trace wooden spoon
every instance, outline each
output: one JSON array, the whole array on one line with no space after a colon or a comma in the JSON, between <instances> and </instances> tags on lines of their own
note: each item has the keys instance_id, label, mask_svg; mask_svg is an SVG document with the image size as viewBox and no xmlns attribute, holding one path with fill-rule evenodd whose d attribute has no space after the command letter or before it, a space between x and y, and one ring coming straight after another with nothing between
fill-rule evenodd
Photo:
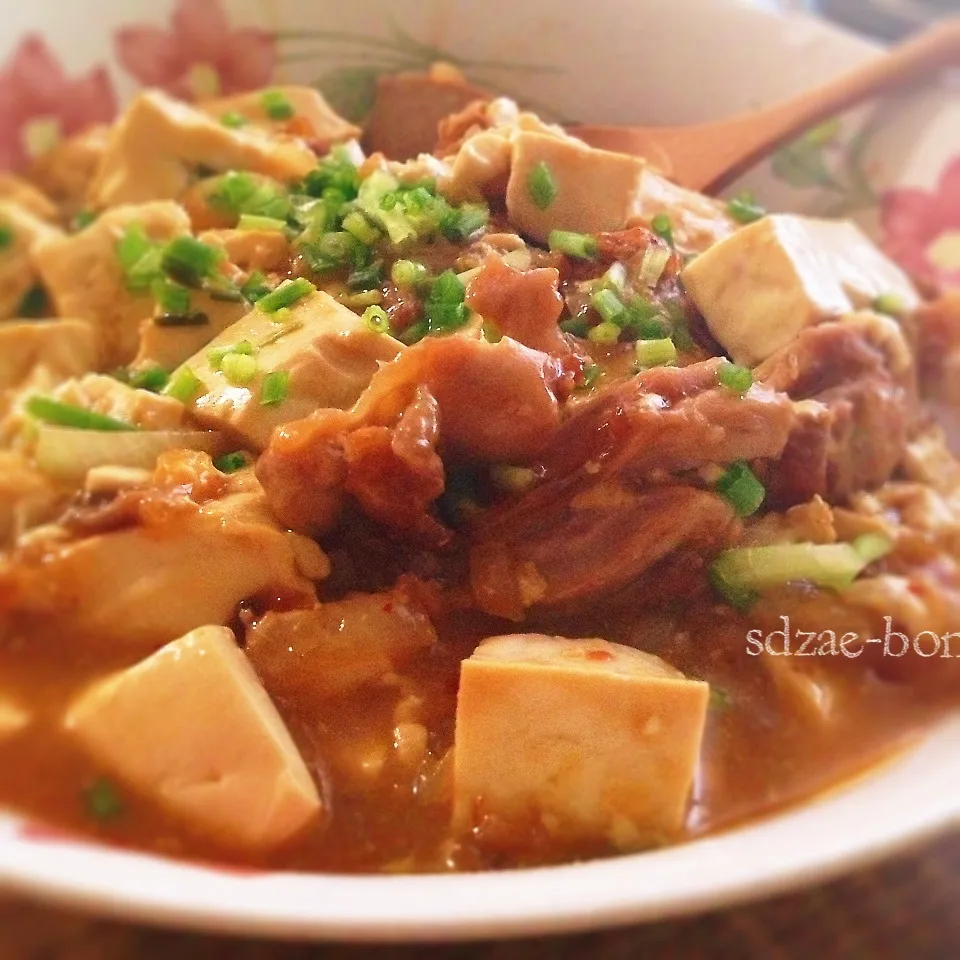
<instances>
[{"instance_id":1,"label":"wooden spoon","mask_svg":"<svg viewBox=\"0 0 960 960\"><path fill-rule=\"evenodd\" d=\"M767 155L819 123L874 96L911 81L926 79L948 66L960 65L960 17L941 22L927 31L841 77L779 105L716 122L678 127L631 127L580 125L568 129L594 147L645 157L671 179L687 187L705 192L720 189Z\"/></svg>"}]
</instances>

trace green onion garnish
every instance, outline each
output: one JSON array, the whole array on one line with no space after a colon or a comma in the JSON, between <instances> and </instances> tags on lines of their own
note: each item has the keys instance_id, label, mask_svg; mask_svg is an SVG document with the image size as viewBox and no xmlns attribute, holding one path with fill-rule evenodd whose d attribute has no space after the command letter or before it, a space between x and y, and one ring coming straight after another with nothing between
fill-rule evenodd
<instances>
[{"instance_id":1,"label":"green onion garnish","mask_svg":"<svg viewBox=\"0 0 960 960\"><path fill-rule=\"evenodd\" d=\"M351 290L370 291L380 287L383 281L381 261L376 260L371 263L350 273L347 283ZM380 293L378 288L375 293Z\"/></svg>"},{"instance_id":2,"label":"green onion garnish","mask_svg":"<svg viewBox=\"0 0 960 960\"><path fill-rule=\"evenodd\" d=\"M219 456L213 460L214 467L221 472L229 474L244 468L247 464L247 456L241 451L235 451Z\"/></svg>"},{"instance_id":3,"label":"green onion garnish","mask_svg":"<svg viewBox=\"0 0 960 960\"><path fill-rule=\"evenodd\" d=\"M448 269L437 278L424 306L424 315L429 333L445 333L464 326L467 322L469 314L464 302L465 296L465 286L453 270Z\"/></svg>"},{"instance_id":4,"label":"green onion garnish","mask_svg":"<svg viewBox=\"0 0 960 960\"><path fill-rule=\"evenodd\" d=\"M158 366L154 366L131 372L127 381L131 387L147 390L158 394L166 385L170 377L169 372Z\"/></svg>"},{"instance_id":5,"label":"green onion garnish","mask_svg":"<svg viewBox=\"0 0 960 960\"><path fill-rule=\"evenodd\" d=\"M589 331L589 325L585 316L570 317L559 324L560 329L564 332L582 338L586 338Z\"/></svg>"},{"instance_id":6,"label":"green onion garnish","mask_svg":"<svg viewBox=\"0 0 960 960\"><path fill-rule=\"evenodd\" d=\"M221 370L228 382L235 386L244 386L250 383L256 375L258 369L257 360L252 355L230 352L223 357L221 363Z\"/></svg>"},{"instance_id":7,"label":"green onion garnish","mask_svg":"<svg viewBox=\"0 0 960 960\"><path fill-rule=\"evenodd\" d=\"M903 299L896 293L888 292L880 295L875 298L871 305L872 309L878 313L884 314L895 318L900 316L906 309Z\"/></svg>"},{"instance_id":8,"label":"green onion garnish","mask_svg":"<svg viewBox=\"0 0 960 960\"><path fill-rule=\"evenodd\" d=\"M316 292L316 288L307 278L287 279L269 293L259 298L257 302L257 308L265 313L272 314L285 307L289 307L310 294Z\"/></svg>"},{"instance_id":9,"label":"green onion garnish","mask_svg":"<svg viewBox=\"0 0 960 960\"><path fill-rule=\"evenodd\" d=\"M71 221L70 226L71 231L78 232L91 225L98 218L95 212L87 210L81 210L75 215Z\"/></svg>"},{"instance_id":10,"label":"green onion garnish","mask_svg":"<svg viewBox=\"0 0 960 960\"><path fill-rule=\"evenodd\" d=\"M268 373L264 378L261 387L260 403L264 406L278 405L286 399L288 392L290 375L288 371L279 370Z\"/></svg>"},{"instance_id":11,"label":"green onion garnish","mask_svg":"<svg viewBox=\"0 0 960 960\"><path fill-rule=\"evenodd\" d=\"M587 337L591 342L603 345L612 345L618 342L621 331L620 327L611 322L605 321L589 329Z\"/></svg>"},{"instance_id":12,"label":"green onion garnish","mask_svg":"<svg viewBox=\"0 0 960 960\"><path fill-rule=\"evenodd\" d=\"M717 379L720 384L730 390L742 394L748 391L753 384L753 375L749 369L725 360L719 365L717 373Z\"/></svg>"},{"instance_id":13,"label":"green onion garnish","mask_svg":"<svg viewBox=\"0 0 960 960\"><path fill-rule=\"evenodd\" d=\"M169 313L160 315L154 318L154 325L161 327L195 327L207 325L209 322L209 318L206 313L200 311L185 314L173 313Z\"/></svg>"},{"instance_id":14,"label":"green onion garnish","mask_svg":"<svg viewBox=\"0 0 960 960\"><path fill-rule=\"evenodd\" d=\"M127 226L116 246L116 255L124 275L127 288L132 292L144 292L161 273L161 256L160 247L149 239L142 224L134 223Z\"/></svg>"},{"instance_id":15,"label":"green onion garnish","mask_svg":"<svg viewBox=\"0 0 960 960\"><path fill-rule=\"evenodd\" d=\"M670 338L660 338L662 339L637 340L635 347L638 365L642 368L671 365L676 362L677 355L676 346Z\"/></svg>"},{"instance_id":16,"label":"green onion garnish","mask_svg":"<svg viewBox=\"0 0 960 960\"><path fill-rule=\"evenodd\" d=\"M15 235L12 229L8 226L0 226L0 251L4 250L13 245Z\"/></svg>"},{"instance_id":17,"label":"green onion garnish","mask_svg":"<svg viewBox=\"0 0 960 960\"><path fill-rule=\"evenodd\" d=\"M232 129L238 129L245 126L249 123L248 119L236 111L224 113L220 118L220 123L225 127Z\"/></svg>"},{"instance_id":18,"label":"green onion garnish","mask_svg":"<svg viewBox=\"0 0 960 960\"><path fill-rule=\"evenodd\" d=\"M286 229L287 225L286 221L281 219L251 214L241 214L236 228L243 231L257 231L282 232Z\"/></svg>"},{"instance_id":19,"label":"green onion garnish","mask_svg":"<svg viewBox=\"0 0 960 960\"><path fill-rule=\"evenodd\" d=\"M261 105L270 119L279 121L291 119L295 114L293 106L282 92L278 90L267 90L261 96Z\"/></svg>"},{"instance_id":20,"label":"green onion garnish","mask_svg":"<svg viewBox=\"0 0 960 960\"><path fill-rule=\"evenodd\" d=\"M358 211L352 211L342 221L342 228L366 246L371 246L377 243L381 237L380 231L370 222L364 214Z\"/></svg>"},{"instance_id":21,"label":"green onion garnish","mask_svg":"<svg viewBox=\"0 0 960 960\"><path fill-rule=\"evenodd\" d=\"M760 508L766 493L764 486L753 473L745 462L740 461L732 464L715 485L715 490L731 503L740 516L745 517L752 515Z\"/></svg>"},{"instance_id":22,"label":"green onion garnish","mask_svg":"<svg viewBox=\"0 0 960 960\"><path fill-rule=\"evenodd\" d=\"M45 288L40 284L34 284L24 295L18 305L15 316L35 319L51 315L51 306Z\"/></svg>"},{"instance_id":23,"label":"green onion garnish","mask_svg":"<svg viewBox=\"0 0 960 960\"><path fill-rule=\"evenodd\" d=\"M185 404L189 403L203 387L203 383L189 366L182 366L174 373L162 392L165 396L170 396Z\"/></svg>"},{"instance_id":24,"label":"green onion garnish","mask_svg":"<svg viewBox=\"0 0 960 960\"><path fill-rule=\"evenodd\" d=\"M202 281L213 273L226 256L223 250L202 242L191 236L181 236L171 241L163 250L161 262L162 270L170 277L188 287L198 287Z\"/></svg>"},{"instance_id":25,"label":"green onion garnish","mask_svg":"<svg viewBox=\"0 0 960 960\"><path fill-rule=\"evenodd\" d=\"M616 320L626 313L626 308L613 289L603 288L595 291L591 295L591 303L605 322L619 324Z\"/></svg>"},{"instance_id":26,"label":"green onion garnish","mask_svg":"<svg viewBox=\"0 0 960 960\"><path fill-rule=\"evenodd\" d=\"M265 275L259 271L254 271L243 284L240 289L242 295L249 303L255 303L271 291L271 287L267 284Z\"/></svg>"},{"instance_id":27,"label":"green onion garnish","mask_svg":"<svg viewBox=\"0 0 960 960\"><path fill-rule=\"evenodd\" d=\"M391 280L399 288L405 288L416 289L424 285L429 281L430 275L427 268L424 264L411 260L401 259L394 262L391 268Z\"/></svg>"},{"instance_id":28,"label":"green onion garnish","mask_svg":"<svg viewBox=\"0 0 960 960\"><path fill-rule=\"evenodd\" d=\"M213 348L207 351L206 358L211 367L216 370L220 370L224 359L229 354L238 354L242 355L253 356L255 352L253 345L247 340L242 340L237 343Z\"/></svg>"},{"instance_id":29,"label":"green onion garnish","mask_svg":"<svg viewBox=\"0 0 960 960\"><path fill-rule=\"evenodd\" d=\"M650 223L651 228L654 233L670 245L673 246L674 242L672 224L670 217L664 212L653 217Z\"/></svg>"},{"instance_id":30,"label":"green onion garnish","mask_svg":"<svg viewBox=\"0 0 960 960\"><path fill-rule=\"evenodd\" d=\"M366 308L362 316L362 320L366 327L372 332L380 334L389 334L391 331L389 317L385 310L376 305L371 305Z\"/></svg>"},{"instance_id":31,"label":"green onion garnish","mask_svg":"<svg viewBox=\"0 0 960 960\"><path fill-rule=\"evenodd\" d=\"M750 224L766 215L766 210L757 203L752 192L744 191L730 199L727 205L727 212L733 219L742 224Z\"/></svg>"},{"instance_id":32,"label":"green onion garnish","mask_svg":"<svg viewBox=\"0 0 960 960\"><path fill-rule=\"evenodd\" d=\"M597 254L597 243L594 237L586 234L560 230L552 230L548 237L548 244L551 252L557 252L582 259L591 259Z\"/></svg>"},{"instance_id":33,"label":"green onion garnish","mask_svg":"<svg viewBox=\"0 0 960 960\"><path fill-rule=\"evenodd\" d=\"M603 375L602 367L598 364L591 364L584 369L583 374L583 382L575 389L585 391L593 388Z\"/></svg>"},{"instance_id":34,"label":"green onion garnish","mask_svg":"<svg viewBox=\"0 0 960 960\"><path fill-rule=\"evenodd\" d=\"M158 277L151 285L152 292L158 304L165 314L186 315L190 309L190 294L189 290L162 277Z\"/></svg>"},{"instance_id":35,"label":"green onion garnish","mask_svg":"<svg viewBox=\"0 0 960 960\"><path fill-rule=\"evenodd\" d=\"M102 823L113 821L123 814L124 806L113 783L105 777L98 777L83 792L83 800L86 811L90 817Z\"/></svg>"},{"instance_id":36,"label":"green onion garnish","mask_svg":"<svg viewBox=\"0 0 960 960\"><path fill-rule=\"evenodd\" d=\"M484 204L464 203L458 210L455 218L449 220L444 226L444 231L451 240L465 240L487 225L489 218L489 209Z\"/></svg>"},{"instance_id":37,"label":"green onion garnish","mask_svg":"<svg viewBox=\"0 0 960 960\"><path fill-rule=\"evenodd\" d=\"M33 418L49 424L77 429L103 431L125 432L134 431L139 428L129 423L70 404L60 402L48 397L40 396L33 396L26 401L25 406L26 412Z\"/></svg>"},{"instance_id":38,"label":"green onion garnish","mask_svg":"<svg viewBox=\"0 0 960 960\"><path fill-rule=\"evenodd\" d=\"M557 193L556 183L548 166L545 162L541 161L530 172L527 179L527 187L529 196L536 207L541 210L547 209L556 197Z\"/></svg>"}]
</instances>

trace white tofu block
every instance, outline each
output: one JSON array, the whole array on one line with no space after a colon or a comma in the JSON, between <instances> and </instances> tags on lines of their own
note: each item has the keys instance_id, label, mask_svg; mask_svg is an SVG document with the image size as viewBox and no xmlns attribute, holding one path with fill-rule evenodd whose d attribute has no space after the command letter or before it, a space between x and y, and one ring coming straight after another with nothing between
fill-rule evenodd
<instances>
[{"instance_id":1,"label":"white tofu block","mask_svg":"<svg viewBox=\"0 0 960 960\"><path fill-rule=\"evenodd\" d=\"M676 836L683 825L697 763L708 703L709 684L689 679L655 656L599 639L575 640L537 635L512 635L486 639L462 665L456 720L454 825L466 832L488 815L507 823L529 824L532 815L550 834L567 839L612 843L622 848L636 848Z\"/></svg>"},{"instance_id":2,"label":"white tofu block","mask_svg":"<svg viewBox=\"0 0 960 960\"><path fill-rule=\"evenodd\" d=\"M321 407L349 408L359 397L382 362L394 359L404 345L390 336L368 330L360 317L325 293L316 291L294 303L284 320L255 308L219 335L185 363L203 383L204 391L191 403L195 418L209 428L231 432L254 451L265 448L275 427L306 416ZM235 385L210 360L210 353L245 341L253 346L257 363L257 374L247 385ZM286 396L281 403L266 406L261 403L261 388L266 374L284 370L289 376Z\"/></svg>"},{"instance_id":3,"label":"white tofu block","mask_svg":"<svg viewBox=\"0 0 960 960\"><path fill-rule=\"evenodd\" d=\"M920 301L908 278L871 243L858 227L848 221L829 221L790 215L772 215L745 226L699 255L683 269L682 282L717 340L737 363L754 366L791 342L805 327L842 316L867 305L882 294L896 294L907 309L914 309Z\"/></svg>"},{"instance_id":4,"label":"white tofu block","mask_svg":"<svg viewBox=\"0 0 960 960\"><path fill-rule=\"evenodd\" d=\"M93 684L71 705L64 719L65 729L98 764L133 791L150 798L197 831L227 845L252 851L269 849L287 841L319 818L323 805L308 770L280 716L227 628L207 626L188 633L137 665Z\"/></svg>"}]
</instances>

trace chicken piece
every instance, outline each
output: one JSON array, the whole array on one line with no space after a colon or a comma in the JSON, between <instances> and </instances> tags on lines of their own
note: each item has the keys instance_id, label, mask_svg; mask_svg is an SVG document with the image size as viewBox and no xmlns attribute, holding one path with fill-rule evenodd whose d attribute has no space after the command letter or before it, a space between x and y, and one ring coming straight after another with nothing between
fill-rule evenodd
<instances>
[{"instance_id":1,"label":"chicken piece","mask_svg":"<svg viewBox=\"0 0 960 960\"><path fill-rule=\"evenodd\" d=\"M263 450L276 426L304 417L318 408L347 408L355 402L370 381L380 362L392 360L404 347L390 336L370 331L358 316L325 293L315 292L298 300L290 309L290 316L283 321L256 308L213 340L205 349L185 363L203 383L203 392L191 403L196 420L212 428L230 430L251 449ZM253 345L258 371L249 383L242 386L230 383L222 369L216 369L210 358L210 353L244 341ZM289 374L285 399L272 405L261 404L261 390L266 374L283 371Z\"/></svg>"},{"instance_id":2,"label":"chicken piece","mask_svg":"<svg viewBox=\"0 0 960 960\"><path fill-rule=\"evenodd\" d=\"M364 146L370 153L379 152L392 159L403 160L433 151L438 142L438 126L443 119L476 101L489 99L489 94L482 88L469 84L458 70L443 64L437 64L427 72L406 72L382 75L379 80L373 107L365 123Z\"/></svg>"},{"instance_id":3,"label":"chicken piece","mask_svg":"<svg viewBox=\"0 0 960 960\"><path fill-rule=\"evenodd\" d=\"M12 200L2 199L0 203L0 228L4 238L0 246L0 321L24 315L23 305L24 297L38 284L38 269L30 254L47 242L55 242L64 235L60 229Z\"/></svg>"},{"instance_id":4,"label":"chicken piece","mask_svg":"<svg viewBox=\"0 0 960 960\"><path fill-rule=\"evenodd\" d=\"M30 183L10 173L0 172L0 201L12 202L38 219L53 223L59 219L59 211L47 196Z\"/></svg>"},{"instance_id":5,"label":"chicken piece","mask_svg":"<svg viewBox=\"0 0 960 960\"><path fill-rule=\"evenodd\" d=\"M681 273L686 290L706 320L711 333L737 363L754 366L791 342L804 328L869 306L882 294L894 294L908 312L919 305L919 297L903 271L884 256L856 225L848 221L821 220L793 215L773 215L742 228L690 262Z\"/></svg>"},{"instance_id":6,"label":"chicken piece","mask_svg":"<svg viewBox=\"0 0 960 960\"><path fill-rule=\"evenodd\" d=\"M112 128L107 125L96 125L60 141L34 161L27 173L28 178L58 205L67 219L84 210L89 187L104 156Z\"/></svg>"},{"instance_id":7,"label":"chicken piece","mask_svg":"<svg viewBox=\"0 0 960 960\"><path fill-rule=\"evenodd\" d=\"M69 708L62 722L66 731L98 764L130 789L153 801L197 832L227 846L250 852L266 851L284 843L317 822L325 806L287 728L228 628L205 625L171 642L144 661L97 682L82 692Z\"/></svg>"},{"instance_id":8,"label":"chicken piece","mask_svg":"<svg viewBox=\"0 0 960 960\"><path fill-rule=\"evenodd\" d=\"M11 697L0 691L0 743L20 733L30 725L31 715Z\"/></svg>"},{"instance_id":9,"label":"chicken piece","mask_svg":"<svg viewBox=\"0 0 960 960\"><path fill-rule=\"evenodd\" d=\"M797 401L797 423L781 456L774 466L768 487L771 502L783 507L804 502L819 494L832 503L841 503L856 491L878 487L891 477L906 455L907 443L918 421L916 376L911 353L899 325L893 319L863 311L838 322L826 323L804 330L791 344L774 354L756 369L756 376L765 386L784 392Z\"/></svg>"},{"instance_id":10,"label":"chicken piece","mask_svg":"<svg viewBox=\"0 0 960 960\"><path fill-rule=\"evenodd\" d=\"M118 207L107 212L78 234L53 238L37 245L33 252L33 261L53 299L59 315L84 320L95 328L99 339L100 367L108 369L130 363L137 350L139 324L153 312L153 300L148 291L142 294L128 291L115 249L127 228L135 224L141 225L149 240L163 243L190 232L189 219L181 207L171 201Z\"/></svg>"},{"instance_id":11,"label":"chicken piece","mask_svg":"<svg viewBox=\"0 0 960 960\"><path fill-rule=\"evenodd\" d=\"M634 849L676 838L682 830L699 755L709 697L709 684L689 679L656 656L599 639L576 640L538 635L509 635L484 640L462 665L456 717L454 765L454 826L461 833L468 832L490 818L517 829L515 845L522 848L527 827L538 825L551 836L572 843L607 843L622 849Z\"/></svg>"},{"instance_id":12,"label":"chicken piece","mask_svg":"<svg viewBox=\"0 0 960 960\"><path fill-rule=\"evenodd\" d=\"M185 407L175 399L142 389L133 388L109 376L96 374L87 374L80 378L66 381L54 391L53 396L58 401L95 412L146 430L165 430L170 431L184 429Z\"/></svg>"},{"instance_id":13,"label":"chicken piece","mask_svg":"<svg viewBox=\"0 0 960 960\"><path fill-rule=\"evenodd\" d=\"M94 534L77 540L56 536L14 554L0 573L0 609L19 611L52 620L61 629L97 642L147 650L203 624L227 624L236 616L240 603L250 600L282 601L291 606L314 603L316 595L311 577L322 577L328 571L325 559L313 542L281 530L271 519L262 494L235 495L197 505L182 488L163 492L133 491L106 508L68 518L73 528Z\"/></svg>"},{"instance_id":14,"label":"chicken piece","mask_svg":"<svg viewBox=\"0 0 960 960\"><path fill-rule=\"evenodd\" d=\"M206 322L186 325L169 324L160 319L162 315L161 308L157 307L158 315L144 320L139 327L139 347L135 356L129 365L132 372L157 367L167 371L172 371L198 352L204 349L208 343L245 316L250 307L245 300L234 301L215 297L204 291L193 290L190 295L190 312L202 315Z\"/></svg>"},{"instance_id":15,"label":"chicken piece","mask_svg":"<svg viewBox=\"0 0 960 960\"><path fill-rule=\"evenodd\" d=\"M251 125L237 129L229 128L199 110L156 90L145 92L136 97L113 129L108 147L89 191L89 203L97 210L120 204L134 204L180 197L190 185L198 166L220 172L235 169L262 173L283 181L299 180L316 166L316 156L303 140L297 137L279 137Z\"/></svg>"},{"instance_id":16,"label":"chicken piece","mask_svg":"<svg viewBox=\"0 0 960 960\"><path fill-rule=\"evenodd\" d=\"M506 201L510 220L521 232L545 243L551 230L557 229L588 233L619 231L638 222L648 223L658 214L669 213L675 243L680 253L697 252L732 232L732 223L718 202L672 184L647 165L641 158L588 147L574 138L525 131L515 136ZM530 178L540 165L545 165L556 188L553 200L542 208L535 200L530 189Z\"/></svg>"},{"instance_id":17,"label":"chicken piece","mask_svg":"<svg viewBox=\"0 0 960 960\"><path fill-rule=\"evenodd\" d=\"M10 451L0 451L0 548L9 545L31 528L52 519L72 493L56 485L18 452Z\"/></svg>"},{"instance_id":18,"label":"chicken piece","mask_svg":"<svg viewBox=\"0 0 960 960\"><path fill-rule=\"evenodd\" d=\"M225 115L237 115L277 136L296 136L308 141L316 154L323 155L336 143L357 138L362 134L360 128L341 117L330 107L319 91L312 87L288 85L273 87L268 90L251 92L204 102L198 105L199 109L218 121ZM266 105L270 100L289 105L291 115L274 118L267 112Z\"/></svg>"},{"instance_id":19,"label":"chicken piece","mask_svg":"<svg viewBox=\"0 0 960 960\"><path fill-rule=\"evenodd\" d=\"M377 594L353 594L340 601L319 604L311 609L268 613L248 630L246 641L247 654L272 696L312 702L347 695L400 669L415 655L433 647L437 638L428 616L413 590L402 586Z\"/></svg>"}]
</instances>

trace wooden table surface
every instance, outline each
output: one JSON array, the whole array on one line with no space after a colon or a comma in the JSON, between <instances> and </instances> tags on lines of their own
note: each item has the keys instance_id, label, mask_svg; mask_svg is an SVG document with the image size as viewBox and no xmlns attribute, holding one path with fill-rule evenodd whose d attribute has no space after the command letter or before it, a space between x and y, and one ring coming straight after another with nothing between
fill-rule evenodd
<instances>
[{"instance_id":1,"label":"wooden table surface","mask_svg":"<svg viewBox=\"0 0 960 960\"><path fill-rule=\"evenodd\" d=\"M938 960L960 960L960 833L943 838L917 851L820 888L690 920L570 937L477 944L421 947L362 947L339 945L275 944L164 931L80 916L26 901L0 898L0 960L305 960L312 957L333 960L534 960L541 958L607 960L657 960L661 958L696 958L700 960Z\"/></svg>"}]
</instances>

